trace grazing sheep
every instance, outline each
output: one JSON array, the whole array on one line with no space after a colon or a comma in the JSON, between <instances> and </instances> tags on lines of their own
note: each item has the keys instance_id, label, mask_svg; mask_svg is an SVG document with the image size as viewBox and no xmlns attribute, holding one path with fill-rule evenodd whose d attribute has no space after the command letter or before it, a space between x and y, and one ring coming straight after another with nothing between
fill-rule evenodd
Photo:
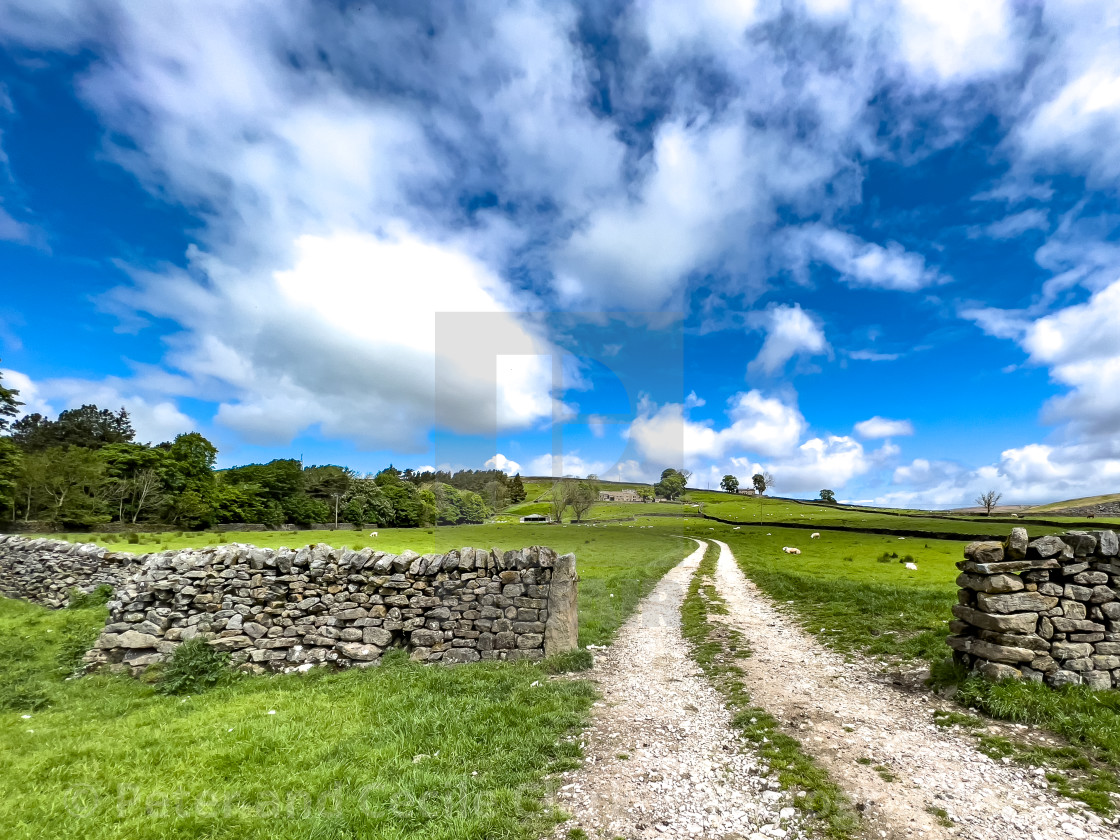
<instances>
[{"instance_id":1,"label":"grazing sheep","mask_svg":"<svg viewBox=\"0 0 1120 840\"><path fill-rule=\"evenodd\" d=\"M820 538L820 534L819 532L815 532L810 535L810 539L815 539Z\"/></svg>"},{"instance_id":2,"label":"grazing sheep","mask_svg":"<svg viewBox=\"0 0 1120 840\"><path fill-rule=\"evenodd\" d=\"M800 555L800 549L793 547L789 547L787 546L782 549L786 554Z\"/></svg>"},{"instance_id":3,"label":"grazing sheep","mask_svg":"<svg viewBox=\"0 0 1120 840\"><path fill-rule=\"evenodd\" d=\"M378 532L376 531L372 531L374 532L370 532L369 536L372 537L376 537L378 536Z\"/></svg>"},{"instance_id":4,"label":"grazing sheep","mask_svg":"<svg viewBox=\"0 0 1120 840\"><path fill-rule=\"evenodd\" d=\"M917 569L917 564L910 562L905 562L905 569L916 571Z\"/></svg>"}]
</instances>

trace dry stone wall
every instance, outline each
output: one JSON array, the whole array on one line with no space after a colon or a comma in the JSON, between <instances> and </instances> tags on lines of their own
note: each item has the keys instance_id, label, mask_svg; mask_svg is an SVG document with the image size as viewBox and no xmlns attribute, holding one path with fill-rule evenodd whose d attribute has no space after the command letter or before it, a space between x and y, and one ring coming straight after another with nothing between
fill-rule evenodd
<instances>
[{"instance_id":1,"label":"dry stone wall","mask_svg":"<svg viewBox=\"0 0 1120 840\"><path fill-rule=\"evenodd\" d=\"M95 544L71 543L46 539L31 539L0 534L0 595L26 600L51 608L66 607L72 590L77 589L87 593L102 585L107 585L118 591L141 569L143 559L131 554L111 552Z\"/></svg>"},{"instance_id":2,"label":"dry stone wall","mask_svg":"<svg viewBox=\"0 0 1120 840\"><path fill-rule=\"evenodd\" d=\"M968 544L957 582L960 587L948 642L957 660L990 679L1023 678L1055 686L1081 684L1097 689L1120 687L1120 542L1113 531L1073 531L1029 540L1026 528L1014 528L1006 542L987 541Z\"/></svg>"},{"instance_id":3,"label":"dry stone wall","mask_svg":"<svg viewBox=\"0 0 1120 840\"><path fill-rule=\"evenodd\" d=\"M442 554L391 554L369 548L357 551L320 544L297 549L266 549L237 544L132 557L92 546L0 536L0 592L52 606L62 606L72 585L87 591L103 581L115 587L108 622L87 661L92 666L138 670L168 657L181 642L198 636L231 653L233 662L250 671L307 669L319 663L345 667L374 665L388 648L406 648L414 660L459 663L486 660L534 660L577 647L576 558L539 546L510 551L465 548Z\"/></svg>"}]
</instances>

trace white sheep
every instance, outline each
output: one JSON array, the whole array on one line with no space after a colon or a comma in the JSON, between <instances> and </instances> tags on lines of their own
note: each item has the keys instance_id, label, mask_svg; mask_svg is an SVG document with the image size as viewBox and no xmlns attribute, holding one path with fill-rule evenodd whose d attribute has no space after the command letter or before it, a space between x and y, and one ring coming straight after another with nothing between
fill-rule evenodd
<instances>
[{"instance_id":1,"label":"white sheep","mask_svg":"<svg viewBox=\"0 0 1120 840\"><path fill-rule=\"evenodd\" d=\"M378 532L376 531L372 531L374 532L370 532L369 536L372 537L376 537L378 536Z\"/></svg>"},{"instance_id":2,"label":"white sheep","mask_svg":"<svg viewBox=\"0 0 1120 840\"><path fill-rule=\"evenodd\" d=\"M820 534L819 532L815 532L810 535L811 540L812 539L816 539L820 538Z\"/></svg>"},{"instance_id":3,"label":"white sheep","mask_svg":"<svg viewBox=\"0 0 1120 840\"><path fill-rule=\"evenodd\" d=\"M917 564L910 562L905 562L905 568L909 570L916 571L917 569Z\"/></svg>"},{"instance_id":4,"label":"white sheep","mask_svg":"<svg viewBox=\"0 0 1120 840\"><path fill-rule=\"evenodd\" d=\"M799 548L785 546L782 550L787 554L796 555L800 555L801 552Z\"/></svg>"}]
</instances>

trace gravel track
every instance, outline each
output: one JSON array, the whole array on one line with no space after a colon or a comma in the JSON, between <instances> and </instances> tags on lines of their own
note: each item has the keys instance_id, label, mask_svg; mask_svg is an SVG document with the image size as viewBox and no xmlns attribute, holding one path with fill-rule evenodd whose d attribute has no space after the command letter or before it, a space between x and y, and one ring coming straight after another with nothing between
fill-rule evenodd
<instances>
[{"instance_id":1,"label":"gravel track","mask_svg":"<svg viewBox=\"0 0 1120 840\"><path fill-rule=\"evenodd\" d=\"M978 840L1060 840L1092 838L1120 838L1120 833L1080 805L1051 792L1044 778L1031 769L998 762L977 751L969 740L933 725L928 696L908 694L876 680L870 663L846 664L842 656L826 648L790 621L744 576L727 545L714 539L720 550L716 576L717 589L730 613L712 619L724 620L744 634L753 655L740 661L753 702L775 716L830 773L864 813L868 837L902 838L974 838ZM944 809L955 822L951 828L941 825L929 809ZM875 767L882 767L897 779L887 782Z\"/></svg>"},{"instance_id":2,"label":"gravel track","mask_svg":"<svg viewBox=\"0 0 1120 840\"><path fill-rule=\"evenodd\" d=\"M596 838L710 838L714 840L786 838L804 838L798 816L758 758L730 727L730 717L722 699L689 656L680 629L680 607L707 544L697 540L699 547L661 580L619 632L615 643L598 656L590 676L603 694L585 736L585 765L564 775L556 803L575 817L558 828L554 836L563 837L577 826Z\"/></svg>"}]
</instances>

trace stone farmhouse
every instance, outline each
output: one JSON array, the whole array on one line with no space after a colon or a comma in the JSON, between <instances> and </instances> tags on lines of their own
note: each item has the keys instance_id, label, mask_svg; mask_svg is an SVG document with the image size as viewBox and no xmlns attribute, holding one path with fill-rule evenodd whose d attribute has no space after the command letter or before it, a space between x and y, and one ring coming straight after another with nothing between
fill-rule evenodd
<instances>
[{"instance_id":1,"label":"stone farmhouse","mask_svg":"<svg viewBox=\"0 0 1120 840\"><path fill-rule=\"evenodd\" d=\"M624 489L622 490L599 491L599 501L610 502L638 502L642 500L635 489Z\"/></svg>"}]
</instances>

